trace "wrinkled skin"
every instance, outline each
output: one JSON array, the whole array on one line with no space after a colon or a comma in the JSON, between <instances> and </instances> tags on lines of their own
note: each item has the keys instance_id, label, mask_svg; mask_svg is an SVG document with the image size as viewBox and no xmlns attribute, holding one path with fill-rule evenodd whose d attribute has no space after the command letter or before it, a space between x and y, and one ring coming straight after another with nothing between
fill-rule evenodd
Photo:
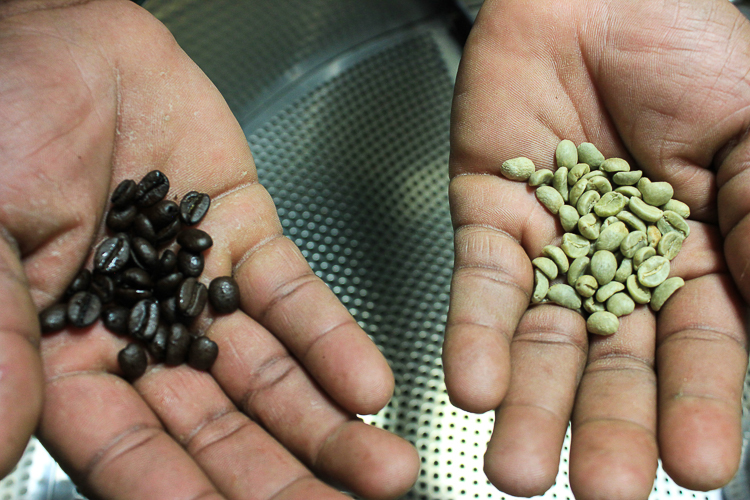
<instances>
[{"instance_id":1,"label":"wrinkled skin","mask_svg":"<svg viewBox=\"0 0 750 500\"><path fill-rule=\"evenodd\" d=\"M272 200L259 182L245 136L217 90L177 45L166 29L146 11L125 0L84 2L19 1L0 4L0 235L0 475L8 474L34 429L43 442L90 498L186 498L333 499L345 496L317 478L323 478L370 499L398 497L415 481L418 465L416 451L402 439L361 422L354 414L372 414L385 406L393 391L393 376L384 358L325 284L314 275L298 249L283 234ZM234 273L242 292L241 311L197 324L220 346L220 356L210 373L154 365L132 385L120 378L116 357L128 340L107 333L100 324L84 330L67 330L40 339L37 312L57 299L105 234L102 221L112 189L124 178L139 179L152 168L164 171L171 180L171 193L180 197L192 189L212 195L212 209L199 226L211 234L215 243L208 253L202 280Z\"/></svg>"},{"instance_id":2,"label":"wrinkled skin","mask_svg":"<svg viewBox=\"0 0 750 500\"><path fill-rule=\"evenodd\" d=\"M472 412L496 411L496 426L485 456L485 472L492 483L505 492L525 497L543 493L554 483L567 423L572 425L569 480L577 499L647 499L660 458L666 471L681 486L704 491L727 484L737 470L741 448L741 396L747 361L744 301L750 299L750 137L750 23L725 0L550 1L488 0L483 6L465 50L454 99L450 193L455 230L456 262L443 357L448 391L454 404ZM550 305L528 308L533 279L530 261L547 243L558 243L563 230L555 218L535 200L532 188L501 178L500 164L511 157L529 156L539 168L553 168L555 146L562 139L596 144L607 157L625 157L653 180L668 181L675 187L675 197L691 206L691 234L673 263L672 274L687 281L656 316L643 306L621 320L620 330L612 337L587 338L584 320L574 312Z\"/></svg>"}]
</instances>

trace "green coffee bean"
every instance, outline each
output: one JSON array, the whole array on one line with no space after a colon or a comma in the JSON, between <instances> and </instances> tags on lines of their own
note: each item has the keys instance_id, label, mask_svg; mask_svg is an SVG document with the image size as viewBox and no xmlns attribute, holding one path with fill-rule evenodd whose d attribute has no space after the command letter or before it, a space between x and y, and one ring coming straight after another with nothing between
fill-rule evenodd
<instances>
[{"instance_id":1,"label":"green coffee bean","mask_svg":"<svg viewBox=\"0 0 750 500\"><path fill-rule=\"evenodd\" d=\"M568 184L572 186L582 177L590 172L590 166L585 163L579 163L568 171Z\"/></svg>"},{"instance_id":2,"label":"green coffee bean","mask_svg":"<svg viewBox=\"0 0 750 500\"><path fill-rule=\"evenodd\" d=\"M654 225L649 225L646 231L648 243L650 247L651 246L655 248L662 237L662 234L658 228Z\"/></svg>"},{"instance_id":3,"label":"green coffee bean","mask_svg":"<svg viewBox=\"0 0 750 500\"><path fill-rule=\"evenodd\" d=\"M576 207L580 215L584 215L592 211L594 205L598 202L600 198L600 194L596 191L591 190L584 193L579 197L577 202Z\"/></svg>"},{"instance_id":4,"label":"green coffee bean","mask_svg":"<svg viewBox=\"0 0 750 500\"><path fill-rule=\"evenodd\" d=\"M581 296L586 298L590 297L594 295L598 287L597 280L593 276L589 275L583 275L577 279L575 285L575 289Z\"/></svg>"},{"instance_id":5,"label":"green coffee bean","mask_svg":"<svg viewBox=\"0 0 750 500\"><path fill-rule=\"evenodd\" d=\"M615 189L615 191L624 195L628 197L633 197L642 198L642 194L636 187L632 186L620 186Z\"/></svg>"},{"instance_id":6,"label":"green coffee bean","mask_svg":"<svg viewBox=\"0 0 750 500\"><path fill-rule=\"evenodd\" d=\"M594 211L598 216L603 217L616 216L628 203L628 198L620 193L614 192L606 192L594 206Z\"/></svg>"},{"instance_id":7,"label":"green coffee bean","mask_svg":"<svg viewBox=\"0 0 750 500\"><path fill-rule=\"evenodd\" d=\"M588 297L583 302L583 307L587 312L592 313L600 311L606 311L605 305L595 300L595 297Z\"/></svg>"},{"instance_id":8,"label":"green coffee bean","mask_svg":"<svg viewBox=\"0 0 750 500\"><path fill-rule=\"evenodd\" d=\"M638 231L646 232L647 228L646 224L640 219L630 212L626 210L622 210L616 215L618 219L624 222L630 229Z\"/></svg>"},{"instance_id":9,"label":"green coffee bean","mask_svg":"<svg viewBox=\"0 0 750 500\"><path fill-rule=\"evenodd\" d=\"M636 197L631 197L629 200L629 210L634 214L646 222L656 222L662 217L663 213L659 208L649 205L642 200Z\"/></svg>"},{"instance_id":10,"label":"green coffee bean","mask_svg":"<svg viewBox=\"0 0 750 500\"><path fill-rule=\"evenodd\" d=\"M542 271L549 279L553 279L557 278L558 274L558 268L556 264L550 259L546 257L538 257L532 260L532 265Z\"/></svg>"},{"instance_id":11,"label":"green coffee bean","mask_svg":"<svg viewBox=\"0 0 750 500\"><path fill-rule=\"evenodd\" d=\"M573 287L563 284L555 284L550 287L547 296L551 301L557 304L570 309L580 309L582 304L581 299L576 292Z\"/></svg>"},{"instance_id":12,"label":"green coffee bean","mask_svg":"<svg viewBox=\"0 0 750 500\"><path fill-rule=\"evenodd\" d=\"M670 263L665 257L657 255L652 257L645 261L638 267L637 276L640 283L650 288L653 288L657 286L667 279L670 271Z\"/></svg>"},{"instance_id":13,"label":"green coffee bean","mask_svg":"<svg viewBox=\"0 0 750 500\"><path fill-rule=\"evenodd\" d=\"M671 231L662 236L662 237L658 243L656 249L658 254L663 256L671 261L675 258L682 248L682 242L685 240L682 234L675 231Z\"/></svg>"},{"instance_id":14,"label":"green coffee bean","mask_svg":"<svg viewBox=\"0 0 750 500\"><path fill-rule=\"evenodd\" d=\"M633 272L633 268L632 259L628 258L624 258L621 260L615 275L614 280L619 282L624 283L627 279Z\"/></svg>"},{"instance_id":15,"label":"green coffee bean","mask_svg":"<svg viewBox=\"0 0 750 500\"><path fill-rule=\"evenodd\" d=\"M651 299L651 291L646 287L639 283L637 279L637 275L633 274L627 278L626 282L626 286L627 290L631 297L636 303L640 304L644 304L648 303Z\"/></svg>"},{"instance_id":16,"label":"green coffee bean","mask_svg":"<svg viewBox=\"0 0 750 500\"><path fill-rule=\"evenodd\" d=\"M579 277L586 273L588 269L590 262L590 258L586 256L581 257L577 258L570 264L569 270L567 276L567 281L569 285L574 286Z\"/></svg>"},{"instance_id":17,"label":"green coffee bean","mask_svg":"<svg viewBox=\"0 0 750 500\"><path fill-rule=\"evenodd\" d=\"M672 211L664 211L662 217L656 221L656 225L661 233L664 235L669 232L674 231L681 233L686 238L690 233L690 228L686 221L678 214Z\"/></svg>"},{"instance_id":18,"label":"green coffee bean","mask_svg":"<svg viewBox=\"0 0 750 500\"><path fill-rule=\"evenodd\" d=\"M594 189L602 195L612 191L612 186L608 179L603 175L592 178L589 178L589 186L593 186L593 190Z\"/></svg>"},{"instance_id":19,"label":"green coffee bean","mask_svg":"<svg viewBox=\"0 0 750 500\"><path fill-rule=\"evenodd\" d=\"M589 240L595 240L599 237L601 223L594 213L589 213L579 218L578 229L580 234Z\"/></svg>"},{"instance_id":20,"label":"green coffee bean","mask_svg":"<svg viewBox=\"0 0 750 500\"><path fill-rule=\"evenodd\" d=\"M531 302L535 304L543 303L546 297L547 293L549 289L549 281L545 274L541 271L539 269L535 269L534 272L535 279L535 283L532 295Z\"/></svg>"},{"instance_id":21,"label":"green coffee bean","mask_svg":"<svg viewBox=\"0 0 750 500\"><path fill-rule=\"evenodd\" d=\"M522 157L506 160L501 166L501 173L508 179L516 181L527 181L531 175L536 170L534 163L528 158Z\"/></svg>"},{"instance_id":22,"label":"green coffee bean","mask_svg":"<svg viewBox=\"0 0 750 500\"><path fill-rule=\"evenodd\" d=\"M622 172L626 172L630 171L630 166L626 160L619 158L608 158L599 166L600 170L610 173Z\"/></svg>"},{"instance_id":23,"label":"green coffee bean","mask_svg":"<svg viewBox=\"0 0 750 500\"><path fill-rule=\"evenodd\" d=\"M663 211L672 211L678 214L684 219L689 218L690 214L690 210L688 205L680 201L673 198L665 204L660 207Z\"/></svg>"},{"instance_id":24,"label":"green coffee bean","mask_svg":"<svg viewBox=\"0 0 750 500\"><path fill-rule=\"evenodd\" d=\"M627 258L633 258L637 250L647 246L647 237L645 232L639 231L632 231L622 241L620 245L620 250L623 256Z\"/></svg>"},{"instance_id":25,"label":"green coffee bean","mask_svg":"<svg viewBox=\"0 0 750 500\"><path fill-rule=\"evenodd\" d=\"M587 332L598 335L612 335L619 329L619 319L613 313L606 311L598 311L591 314L587 320Z\"/></svg>"},{"instance_id":26,"label":"green coffee bean","mask_svg":"<svg viewBox=\"0 0 750 500\"><path fill-rule=\"evenodd\" d=\"M558 213L562 227L567 232L569 232L576 228L580 217L580 215L575 207L569 205L565 205L560 208Z\"/></svg>"},{"instance_id":27,"label":"green coffee bean","mask_svg":"<svg viewBox=\"0 0 750 500\"><path fill-rule=\"evenodd\" d=\"M561 195L554 187L548 186L541 186L536 189L536 195L539 201L553 214L557 214L560 208L564 205L564 201Z\"/></svg>"},{"instance_id":28,"label":"green coffee bean","mask_svg":"<svg viewBox=\"0 0 750 500\"><path fill-rule=\"evenodd\" d=\"M564 167L560 167L554 172L553 177L552 186L559 192L564 201L568 202L569 194L569 189L567 181L568 168Z\"/></svg>"},{"instance_id":29,"label":"green coffee bean","mask_svg":"<svg viewBox=\"0 0 750 500\"><path fill-rule=\"evenodd\" d=\"M634 170L632 171L622 172L618 172L614 173L613 178L614 183L620 186L631 186L636 185L642 176L642 170Z\"/></svg>"},{"instance_id":30,"label":"green coffee bean","mask_svg":"<svg viewBox=\"0 0 750 500\"><path fill-rule=\"evenodd\" d=\"M578 153L575 144L569 140L563 140L558 143L555 154L557 166L566 168L566 170L574 167L578 162Z\"/></svg>"},{"instance_id":31,"label":"green coffee bean","mask_svg":"<svg viewBox=\"0 0 750 500\"><path fill-rule=\"evenodd\" d=\"M569 203L575 207L580 197L586 190L588 184L588 180L584 179L578 180L569 191Z\"/></svg>"},{"instance_id":32,"label":"green coffee bean","mask_svg":"<svg viewBox=\"0 0 750 500\"><path fill-rule=\"evenodd\" d=\"M573 259L586 256L588 256L590 244L588 240L581 236L573 233L567 233L563 235L561 247L567 256Z\"/></svg>"},{"instance_id":33,"label":"green coffee bean","mask_svg":"<svg viewBox=\"0 0 750 500\"><path fill-rule=\"evenodd\" d=\"M547 257L555 263L561 273L566 273L569 269L569 263L568 258L562 249L556 246L552 245L547 245L542 249L542 254Z\"/></svg>"},{"instance_id":34,"label":"green coffee bean","mask_svg":"<svg viewBox=\"0 0 750 500\"><path fill-rule=\"evenodd\" d=\"M656 251L654 247L648 246L636 251L633 257L633 264L634 270L637 270L643 262L656 255Z\"/></svg>"},{"instance_id":35,"label":"green coffee bean","mask_svg":"<svg viewBox=\"0 0 750 500\"><path fill-rule=\"evenodd\" d=\"M673 277L666 280L655 288L652 293L650 306L653 311L659 311L667 300L680 288L684 285L684 279L677 277Z\"/></svg>"},{"instance_id":36,"label":"green coffee bean","mask_svg":"<svg viewBox=\"0 0 750 500\"><path fill-rule=\"evenodd\" d=\"M619 292L611 296L606 303L606 309L613 314L618 317L630 314L634 311L635 304L632 298L626 293Z\"/></svg>"},{"instance_id":37,"label":"green coffee bean","mask_svg":"<svg viewBox=\"0 0 750 500\"><path fill-rule=\"evenodd\" d=\"M667 182L652 182L646 178L641 178L638 182L638 189L641 191L644 201L650 205L657 206L657 207L665 204L671 199L674 193L673 187Z\"/></svg>"},{"instance_id":38,"label":"green coffee bean","mask_svg":"<svg viewBox=\"0 0 750 500\"><path fill-rule=\"evenodd\" d=\"M611 296L625 289L625 285L623 283L616 281L612 281L604 285L599 287L595 295L596 300L601 303L605 303Z\"/></svg>"},{"instance_id":39,"label":"green coffee bean","mask_svg":"<svg viewBox=\"0 0 750 500\"><path fill-rule=\"evenodd\" d=\"M578 161L590 165L591 168L598 168L605 159L602 153L592 143L584 142L577 147Z\"/></svg>"},{"instance_id":40,"label":"green coffee bean","mask_svg":"<svg viewBox=\"0 0 750 500\"><path fill-rule=\"evenodd\" d=\"M551 183L553 176L553 172L547 169L541 169L532 173L528 180L529 186L534 187L538 187L544 185L548 185Z\"/></svg>"},{"instance_id":41,"label":"green coffee bean","mask_svg":"<svg viewBox=\"0 0 750 500\"><path fill-rule=\"evenodd\" d=\"M587 174L586 174L581 178L591 181L593 178L598 177L603 177L607 174L599 170L592 170ZM593 185L592 187L587 187L587 190L594 189Z\"/></svg>"},{"instance_id":42,"label":"green coffee bean","mask_svg":"<svg viewBox=\"0 0 750 500\"><path fill-rule=\"evenodd\" d=\"M590 272L596 279L600 286L605 285L613 280L615 274L618 267L617 261L614 255L611 251L604 250L600 250L595 252L591 258L590 267Z\"/></svg>"},{"instance_id":43,"label":"green coffee bean","mask_svg":"<svg viewBox=\"0 0 750 500\"><path fill-rule=\"evenodd\" d=\"M595 244L596 250L603 250L614 251L618 249L622 241L628 235L628 230L623 222L618 220L610 224L605 228L601 230L600 235Z\"/></svg>"}]
</instances>

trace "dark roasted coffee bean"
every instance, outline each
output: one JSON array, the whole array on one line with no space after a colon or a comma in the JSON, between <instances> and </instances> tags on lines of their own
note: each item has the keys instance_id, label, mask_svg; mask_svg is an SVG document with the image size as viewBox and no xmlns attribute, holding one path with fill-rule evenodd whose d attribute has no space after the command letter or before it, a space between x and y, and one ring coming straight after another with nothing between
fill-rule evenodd
<instances>
[{"instance_id":1,"label":"dark roasted coffee bean","mask_svg":"<svg viewBox=\"0 0 750 500\"><path fill-rule=\"evenodd\" d=\"M167 298L159 301L162 320L170 325L179 321L180 320L178 307L177 304L177 297L174 296Z\"/></svg>"},{"instance_id":2,"label":"dark roasted coffee bean","mask_svg":"<svg viewBox=\"0 0 750 500\"><path fill-rule=\"evenodd\" d=\"M136 192L136 182L130 179L126 179L119 183L112 194L111 201L114 207L118 208L122 208L132 204L134 200Z\"/></svg>"},{"instance_id":3,"label":"dark roasted coffee bean","mask_svg":"<svg viewBox=\"0 0 750 500\"><path fill-rule=\"evenodd\" d=\"M180 204L180 215L184 224L189 225L194 225L199 223L208 211L210 206L210 197L206 194L200 193L195 191L191 191L184 196Z\"/></svg>"},{"instance_id":4,"label":"dark roasted coffee bean","mask_svg":"<svg viewBox=\"0 0 750 500\"><path fill-rule=\"evenodd\" d=\"M39 320L42 333L49 333L62 330L67 324L67 304L55 304L40 312L39 316Z\"/></svg>"},{"instance_id":5,"label":"dark roasted coffee bean","mask_svg":"<svg viewBox=\"0 0 750 500\"><path fill-rule=\"evenodd\" d=\"M80 291L87 291L91 285L92 277L91 272L86 269L81 270L68 287L65 292L65 297L69 297Z\"/></svg>"},{"instance_id":6,"label":"dark roasted coffee bean","mask_svg":"<svg viewBox=\"0 0 750 500\"><path fill-rule=\"evenodd\" d=\"M165 246L172 242L179 232L182 226L180 219L175 219L174 221L160 230L155 234L155 244L158 246Z\"/></svg>"},{"instance_id":7,"label":"dark roasted coffee bean","mask_svg":"<svg viewBox=\"0 0 750 500\"><path fill-rule=\"evenodd\" d=\"M185 362L191 341L191 337L186 327L179 323L177 323L171 326L170 333L167 343L165 359L165 363L169 365L178 365Z\"/></svg>"},{"instance_id":8,"label":"dark roasted coffee bean","mask_svg":"<svg viewBox=\"0 0 750 500\"><path fill-rule=\"evenodd\" d=\"M67 307L67 316L70 323L79 328L90 326L98 319L101 311L101 302L98 296L89 292L83 291L77 293L70 298Z\"/></svg>"},{"instance_id":9,"label":"dark roasted coffee bean","mask_svg":"<svg viewBox=\"0 0 750 500\"><path fill-rule=\"evenodd\" d=\"M114 293L115 300L121 305L132 307L139 301L152 298L153 294L152 290L140 290L122 287L116 287Z\"/></svg>"},{"instance_id":10,"label":"dark roasted coffee bean","mask_svg":"<svg viewBox=\"0 0 750 500\"><path fill-rule=\"evenodd\" d=\"M240 301L240 296L239 287L236 281L230 276L218 277L211 281L208 290L208 298L213 308L217 313L224 314L232 313L238 309Z\"/></svg>"},{"instance_id":11,"label":"dark roasted coffee bean","mask_svg":"<svg viewBox=\"0 0 750 500\"><path fill-rule=\"evenodd\" d=\"M140 213L134 218L132 230L135 236L138 236L147 240L153 243L156 239L156 232L150 220L144 215L144 214Z\"/></svg>"},{"instance_id":12,"label":"dark roasted coffee bean","mask_svg":"<svg viewBox=\"0 0 750 500\"><path fill-rule=\"evenodd\" d=\"M163 298L171 296L175 294L179 288L184 278L183 274L179 272L175 272L160 279L156 282L154 289L155 296L159 298Z\"/></svg>"},{"instance_id":13,"label":"dark roasted coffee bean","mask_svg":"<svg viewBox=\"0 0 750 500\"><path fill-rule=\"evenodd\" d=\"M125 379L132 380L136 379L144 374L147 367L147 356L144 348L138 344L134 343L130 343L118 353L118 363Z\"/></svg>"},{"instance_id":14,"label":"dark roasted coffee bean","mask_svg":"<svg viewBox=\"0 0 750 500\"><path fill-rule=\"evenodd\" d=\"M143 210L143 212L153 224L154 228L159 229L168 225L179 219L180 210L178 204L171 200L164 199L154 205Z\"/></svg>"},{"instance_id":15,"label":"dark roasted coffee bean","mask_svg":"<svg viewBox=\"0 0 750 500\"><path fill-rule=\"evenodd\" d=\"M195 254L184 249L180 249L177 254L178 266L179 270L187 277L199 277L204 268L204 258L199 254Z\"/></svg>"},{"instance_id":16,"label":"dark roasted coffee bean","mask_svg":"<svg viewBox=\"0 0 750 500\"><path fill-rule=\"evenodd\" d=\"M102 321L105 327L111 332L120 335L126 334L128 330L128 323L130 315L130 309L126 307L118 305L112 305L103 309L101 316Z\"/></svg>"},{"instance_id":17,"label":"dark roasted coffee bean","mask_svg":"<svg viewBox=\"0 0 750 500\"><path fill-rule=\"evenodd\" d=\"M156 169L148 173L138 184L136 188L135 199L135 203L140 207L148 207L153 205L162 200L166 195L169 190L169 181L166 175Z\"/></svg>"},{"instance_id":18,"label":"dark roasted coffee bean","mask_svg":"<svg viewBox=\"0 0 750 500\"><path fill-rule=\"evenodd\" d=\"M94 273L92 277L91 286L90 290L98 296L102 303L107 303L112 301L114 297L114 281L112 277L98 273Z\"/></svg>"},{"instance_id":19,"label":"dark roasted coffee bean","mask_svg":"<svg viewBox=\"0 0 750 500\"><path fill-rule=\"evenodd\" d=\"M167 344L170 333L170 328L161 322L154 336L148 344L148 350L158 363L164 360L166 353Z\"/></svg>"},{"instance_id":20,"label":"dark roasted coffee bean","mask_svg":"<svg viewBox=\"0 0 750 500\"><path fill-rule=\"evenodd\" d=\"M199 229L193 228L189 228L180 232L177 236L177 243L183 248L193 253L200 253L210 248L213 244L212 239L208 233Z\"/></svg>"},{"instance_id":21,"label":"dark roasted coffee bean","mask_svg":"<svg viewBox=\"0 0 750 500\"><path fill-rule=\"evenodd\" d=\"M131 228L138 213L138 211L136 207L132 205L121 209L113 209L108 212L106 219L106 226L113 231L125 231Z\"/></svg>"},{"instance_id":22,"label":"dark roasted coffee bean","mask_svg":"<svg viewBox=\"0 0 750 500\"><path fill-rule=\"evenodd\" d=\"M194 278L191 277L184 280L180 287L177 297L177 302L178 310L184 317L193 318L199 315L205 307L207 300L207 290L205 286Z\"/></svg>"},{"instance_id":23,"label":"dark roasted coffee bean","mask_svg":"<svg viewBox=\"0 0 750 500\"><path fill-rule=\"evenodd\" d=\"M159 258L158 253L152 244L147 239L140 237L134 237L131 242L131 248L132 256L136 264L142 268L148 270L155 270L159 263Z\"/></svg>"},{"instance_id":24,"label":"dark roasted coffee bean","mask_svg":"<svg viewBox=\"0 0 750 500\"><path fill-rule=\"evenodd\" d=\"M138 290L153 290L154 283L150 273L143 269L137 267L133 267L123 271L122 276L121 286L127 288Z\"/></svg>"},{"instance_id":25,"label":"dark roasted coffee bean","mask_svg":"<svg viewBox=\"0 0 750 500\"><path fill-rule=\"evenodd\" d=\"M218 354L218 345L207 337L198 337L193 339L190 345L187 361L190 366L198 370L209 371L217 358Z\"/></svg>"},{"instance_id":26,"label":"dark roasted coffee bean","mask_svg":"<svg viewBox=\"0 0 750 500\"><path fill-rule=\"evenodd\" d=\"M144 340L150 340L156 332L159 322L159 305L157 301L147 299L139 302L131 310L128 322L128 332L137 339Z\"/></svg>"},{"instance_id":27,"label":"dark roasted coffee bean","mask_svg":"<svg viewBox=\"0 0 750 500\"><path fill-rule=\"evenodd\" d=\"M163 276L166 275L171 274L176 271L177 267L177 257L175 253L171 250L167 248L162 254L160 258L159 267L159 274Z\"/></svg>"},{"instance_id":28,"label":"dark roasted coffee bean","mask_svg":"<svg viewBox=\"0 0 750 500\"><path fill-rule=\"evenodd\" d=\"M106 274L113 274L125 268L130 258L130 246L128 236L121 233L117 235L109 238L102 242L96 250L94 258L94 266L97 271Z\"/></svg>"}]
</instances>

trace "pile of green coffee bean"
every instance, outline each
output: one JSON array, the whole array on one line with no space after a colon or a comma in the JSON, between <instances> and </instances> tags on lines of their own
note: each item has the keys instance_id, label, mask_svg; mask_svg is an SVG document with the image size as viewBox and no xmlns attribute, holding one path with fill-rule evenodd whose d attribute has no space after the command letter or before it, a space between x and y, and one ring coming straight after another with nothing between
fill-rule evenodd
<instances>
[{"instance_id":1,"label":"pile of green coffee bean","mask_svg":"<svg viewBox=\"0 0 750 500\"><path fill-rule=\"evenodd\" d=\"M570 140L562 140L555 150L556 171L537 169L530 159L523 157L508 160L502 164L501 172L508 179L526 182L536 190L536 197L551 213L557 215L565 232L560 246L549 245L543 248L543 255L532 260L535 280L531 303L536 304L551 302L577 311L587 317L587 329L591 334L613 335L619 328L619 317L632 313L637 304L648 304L653 311L659 311L670 296L685 284L680 277L670 277L670 261L676 257L690 231L686 220L690 214L689 206L673 198L674 190L668 182L652 182L639 170L632 170L628 162L620 158L606 158L592 143L583 143L577 146Z\"/></svg>"}]
</instances>

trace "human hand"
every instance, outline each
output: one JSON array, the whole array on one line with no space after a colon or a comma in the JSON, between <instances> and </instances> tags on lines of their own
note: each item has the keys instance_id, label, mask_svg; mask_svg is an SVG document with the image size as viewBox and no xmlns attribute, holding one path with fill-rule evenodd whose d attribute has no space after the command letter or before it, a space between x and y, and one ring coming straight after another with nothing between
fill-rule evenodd
<instances>
[{"instance_id":1,"label":"human hand","mask_svg":"<svg viewBox=\"0 0 750 500\"><path fill-rule=\"evenodd\" d=\"M730 480L737 469L741 450L741 397L747 362L744 304L737 293L750 300L750 282L745 275L750 259L750 184L748 180L750 105L750 24L726 0L649 2L487 0L465 47L453 107L450 197L455 228L456 261L444 351L445 380L453 404L470 411L482 412L497 408L495 429L484 460L487 477L501 490L520 497L541 494L553 484L568 422L572 425L569 478L576 499L635 499L649 497L659 459L675 482L690 489L716 489ZM653 180L667 180L675 187L675 197L691 206L691 233L671 270L687 282L655 316L643 305L621 320L619 331L611 337L587 337L584 320L576 313L550 304L528 308L532 285L531 258L539 256L544 245L560 240L561 227L525 184L503 179L498 170L503 160L526 155L540 167L553 168L555 146L562 139L596 144L606 157L622 157L634 162Z\"/></svg>"},{"instance_id":2,"label":"human hand","mask_svg":"<svg viewBox=\"0 0 750 500\"><path fill-rule=\"evenodd\" d=\"M3 304L0 370L0 450L6 473L36 423L42 382L34 343L38 341L37 311L57 301L105 232L102 219L112 189L124 178L139 180L148 170L159 169L171 179L171 193L181 196L191 189L210 194L214 202L200 226L214 237L201 280L234 273L242 291L242 310L197 325L220 346L220 354L210 373L179 367L153 366L131 385L118 376L117 353L128 341L106 331L100 323L84 330L70 329L41 338L44 367L44 403L37 435L87 496L94 498L340 498L344 496L317 478L324 478L367 498L390 498L401 494L415 481L418 465L416 451L402 439L361 422L355 415L376 412L386 404L393 390L393 377L384 358L325 284L315 276L294 244L284 236L272 200L259 182L245 136L217 90L180 49L166 29L147 12L126 0L106 0L86 2L5 2L0 9L0 113L0 144L3 178L0 188L0 224L7 239L0 240L4 274L0 282ZM16 242L19 252L16 256L7 240ZM14 438L12 454L3 444Z\"/></svg>"}]
</instances>

